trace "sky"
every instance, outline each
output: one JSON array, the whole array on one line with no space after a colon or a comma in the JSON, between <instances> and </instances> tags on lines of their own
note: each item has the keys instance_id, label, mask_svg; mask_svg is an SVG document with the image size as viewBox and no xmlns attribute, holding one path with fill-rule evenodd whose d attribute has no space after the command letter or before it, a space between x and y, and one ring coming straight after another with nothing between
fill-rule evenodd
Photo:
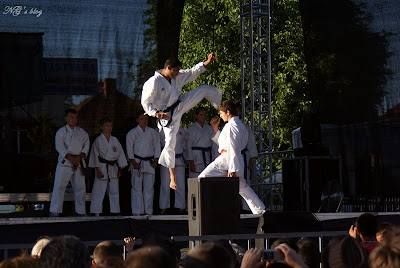
<instances>
[{"instance_id":1,"label":"sky","mask_svg":"<svg viewBox=\"0 0 400 268\"><path fill-rule=\"evenodd\" d=\"M23 1L9 0L5 1L0 0L0 32L43 32L43 58L86 58L97 59L98 67L98 79L111 78L117 78L117 89L132 98L134 84L127 76L128 69L127 60L132 60L136 64L140 58L144 57L143 34L145 27L143 23L143 12L147 7L146 0L71 0L67 1L53 0L39 0Z\"/></svg>"}]
</instances>

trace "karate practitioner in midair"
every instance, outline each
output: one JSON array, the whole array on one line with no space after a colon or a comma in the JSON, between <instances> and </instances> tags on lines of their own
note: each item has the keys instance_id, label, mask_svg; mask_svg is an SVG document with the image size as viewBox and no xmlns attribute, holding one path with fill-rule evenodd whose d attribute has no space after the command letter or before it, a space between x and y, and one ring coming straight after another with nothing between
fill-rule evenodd
<instances>
[{"instance_id":1,"label":"karate practitioner in midair","mask_svg":"<svg viewBox=\"0 0 400 268\"><path fill-rule=\"evenodd\" d=\"M181 95L182 87L186 84L196 79L199 75L205 71L207 66L216 59L214 53L209 53L207 61L199 63L190 69L181 70L182 63L177 59L171 58L166 61L163 69L156 71L154 75L147 80L143 86L141 103L147 115L157 117L170 123L164 127L165 141L165 146L160 155L159 162L162 166L169 168L170 176L170 188L177 190L175 170L175 154L176 134L179 128L182 115L196 105L204 98L217 107L221 101L222 95L222 90L212 86L206 85L202 85Z\"/></svg>"}]
</instances>

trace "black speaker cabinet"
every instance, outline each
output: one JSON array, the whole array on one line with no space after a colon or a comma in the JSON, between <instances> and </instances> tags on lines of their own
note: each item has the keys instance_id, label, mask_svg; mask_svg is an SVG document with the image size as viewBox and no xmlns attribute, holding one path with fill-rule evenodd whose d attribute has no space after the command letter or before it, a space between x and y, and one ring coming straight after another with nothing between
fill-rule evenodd
<instances>
[{"instance_id":1,"label":"black speaker cabinet","mask_svg":"<svg viewBox=\"0 0 400 268\"><path fill-rule=\"evenodd\" d=\"M189 235L192 236L230 234L235 233L239 230L240 218L240 206L239 183L239 178L217 177L210 177L208 178L188 178L188 213Z\"/></svg>"},{"instance_id":2,"label":"black speaker cabinet","mask_svg":"<svg viewBox=\"0 0 400 268\"><path fill-rule=\"evenodd\" d=\"M340 157L316 156L303 156L305 157L283 158L282 161L283 201L283 207L285 211L305 211L318 212L321 205L321 198L322 190L326 188L329 181L335 180L340 185L342 185L342 166Z\"/></svg>"}]
</instances>

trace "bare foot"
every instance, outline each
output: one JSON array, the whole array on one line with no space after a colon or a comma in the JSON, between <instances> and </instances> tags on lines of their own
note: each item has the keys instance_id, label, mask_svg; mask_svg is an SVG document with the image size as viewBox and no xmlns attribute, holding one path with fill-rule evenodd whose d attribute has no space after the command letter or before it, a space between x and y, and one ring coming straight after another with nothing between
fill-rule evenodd
<instances>
[{"instance_id":1,"label":"bare foot","mask_svg":"<svg viewBox=\"0 0 400 268\"><path fill-rule=\"evenodd\" d=\"M170 174L170 187L171 189L176 190L177 188L176 182L176 178L175 169L173 168L169 168Z\"/></svg>"}]
</instances>

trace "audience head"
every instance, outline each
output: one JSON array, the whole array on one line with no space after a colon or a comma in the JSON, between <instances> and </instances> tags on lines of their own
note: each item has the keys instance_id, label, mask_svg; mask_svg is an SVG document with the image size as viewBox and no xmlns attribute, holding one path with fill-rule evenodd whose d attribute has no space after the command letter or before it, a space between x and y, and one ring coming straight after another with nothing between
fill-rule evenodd
<instances>
[{"instance_id":1,"label":"audience head","mask_svg":"<svg viewBox=\"0 0 400 268\"><path fill-rule=\"evenodd\" d=\"M345 238L336 243L329 245L329 267L332 268L347 268L345 267L352 268L352 267L367 268L368 266L368 251L356 240L350 236L346 236Z\"/></svg>"},{"instance_id":2,"label":"audience head","mask_svg":"<svg viewBox=\"0 0 400 268\"><path fill-rule=\"evenodd\" d=\"M385 237L377 248L370 252L369 259L369 268L389 268L400 267L400 227L392 227L385 235Z\"/></svg>"},{"instance_id":3,"label":"audience head","mask_svg":"<svg viewBox=\"0 0 400 268\"><path fill-rule=\"evenodd\" d=\"M171 259L169 255L165 250L160 247L147 246L136 250L129 254L125 262L125 267L128 268L172 268L177 267L171 263Z\"/></svg>"},{"instance_id":4,"label":"audience head","mask_svg":"<svg viewBox=\"0 0 400 268\"><path fill-rule=\"evenodd\" d=\"M160 247L166 251L170 257L170 260L173 265L176 266L180 259L180 251L176 244L174 240L167 236L167 235L159 233L152 233L150 236L145 238L143 242L143 246L146 247Z\"/></svg>"},{"instance_id":5,"label":"audience head","mask_svg":"<svg viewBox=\"0 0 400 268\"><path fill-rule=\"evenodd\" d=\"M234 268L233 258L231 254L222 246L217 243L213 242L205 242L195 247L188 252L185 257L184 267L187 268Z\"/></svg>"},{"instance_id":6,"label":"audience head","mask_svg":"<svg viewBox=\"0 0 400 268\"><path fill-rule=\"evenodd\" d=\"M299 250L298 253L301 258L304 262L304 263L308 265L309 268L316 268L320 267L321 256L319 250L318 245L311 240L311 239L306 238L302 238L298 240L296 244L297 244Z\"/></svg>"},{"instance_id":7,"label":"audience head","mask_svg":"<svg viewBox=\"0 0 400 268\"><path fill-rule=\"evenodd\" d=\"M37 240L33 248L32 247L31 255L32 257L36 257L39 258L44 247L50 242L51 238L46 236L47 237L42 237Z\"/></svg>"},{"instance_id":8,"label":"audience head","mask_svg":"<svg viewBox=\"0 0 400 268\"><path fill-rule=\"evenodd\" d=\"M56 267L61 268L85 268L90 267L90 257L88 247L78 238L74 236L66 235L52 238L50 242L43 248L39 262L39 267L44 268L52 268Z\"/></svg>"},{"instance_id":9,"label":"audience head","mask_svg":"<svg viewBox=\"0 0 400 268\"><path fill-rule=\"evenodd\" d=\"M103 241L96 246L93 253L93 257L92 264L94 265L98 265L95 267L106 267L102 264L105 264L108 259L114 259L112 260L121 259L122 261L122 255L120 249L121 248L114 243L110 241Z\"/></svg>"},{"instance_id":10,"label":"audience head","mask_svg":"<svg viewBox=\"0 0 400 268\"><path fill-rule=\"evenodd\" d=\"M357 218L356 223L357 231L362 240L367 239L374 238L375 240L377 230L377 226L378 226L376 218L373 214L369 213L363 213Z\"/></svg>"},{"instance_id":11,"label":"audience head","mask_svg":"<svg viewBox=\"0 0 400 268\"><path fill-rule=\"evenodd\" d=\"M286 244L291 248L297 253L299 252L299 249L294 239L288 238L281 238L276 240L271 244L270 248L273 249L277 246L281 244Z\"/></svg>"},{"instance_id":12,"label":"audience head","mask_svg":"<svg viewBox=\"0 0 400 268\"><path fill-rule=\"evenodd\" d=\"M391 230L392 226L392 224L388 222L383 222L379 224L378 224L376 236L376 239L380 244L381 242L389 231Z\"/></svg>"},{"instance_id":13,"label":"audience head","mask_svg":"<svg viewBox=\"0 0 400 268\"><path fill-rule=\"evenodd\" d=\"M31 256L20 256L16 257L4 260L5 261L0 262L0 268L38 268L39 266L38 259Z\"/></svg>"}]
</instances>

